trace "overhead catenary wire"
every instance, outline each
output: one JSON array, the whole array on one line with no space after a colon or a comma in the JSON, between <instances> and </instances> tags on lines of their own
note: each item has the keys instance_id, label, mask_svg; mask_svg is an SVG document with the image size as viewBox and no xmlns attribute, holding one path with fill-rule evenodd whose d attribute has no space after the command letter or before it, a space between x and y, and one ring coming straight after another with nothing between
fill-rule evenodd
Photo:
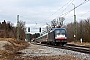
<instances>
[{"instance_id":1,"label":"overhead catenary wire","mask_svg":"<svg viewBox=\"0 0 90 60\"><path fill-rule=\"evenodd\" d=\"M71 0L62 6L61 8L58 9L57 11L52 14L51 14L52 15L45 19L46 20L55 14L54 14L57 13L60 9L63 9L63 11L61 12L61 15L66 9L74 0ZM46 25L48 22L46 22ZM64 8L64 9L63 8Z\"/></svg>"},{"instance_id":2,"label":"overhead catenary wire","mask_svg":"<svg viewBox=\"0 0 90 60\"><path fill-rule=\"evenodd\" d=\"M46 20L59 11L59 10L65 7L65 9L61 12L63 12L67 7L64 6L68 5L71 1L72 2L75 0L71 0L65 4L60 8L52 14L51 15L50 17L49 15L49 17L44 20Z\"/></svg>"},{"instance_id":3,"label":"overhead catenary wire","mask_svg":"<svg viewBox=\"0 0 90 60\"><path fill-rule=\"evenodd\" d=\"M61 12L64 14L62 14L58 16L60 17L64 17L75 9L88 2L90 0L85 0L85 1L76 6L76 7L65 13L64 13L63 12L64 10ZM70 2L70 1L72 0L68 1ZM49 16L48 18L50 18ZM70 4L71 4L72 3L70 3ZM55 19L56 19L56 18L55 17ZM47 23L47 22L46 21L46 23Z\"/></svg>"},{"instance_id":4,"label":"overhead catenary wire","mask_svg":"<svg viewBox=\"0 0 90 60\"><path fill-rule=\"evenodd\" d=\"M64 10L66 10L67 7L70 5L69 3L73 2L74 0L73 0L72 1L70 0L68 3L65 4L65 5L57 10L55 13L51 14L54 15L56 12L59 11L60 9L65 7L65 9L62 11L63 12ZM67 5L67 6L66 5ZM66 7L65 6L66 6Z\"/></svg>"},{"instance_id":5,"label":"overhead catenary wire","mask_svg":"<svg viewBox=\"0 0 90 60\"><path fill-rule=\"evenodd\" d=\"M90 13L90 10L88 10L88 11L80 15L79 18L80 19L84 18L85 20L85 16L89 11ZM87 15L86 17L88 17ZM84 17L83 18L83 16L84 16Z\"/></svg>"},{"instance_id":6,"label":"overhead catenary wire","mask_svg":"<svg viewBox=\"0 0 90 60\"><path fill-rule=\"evenodd\" d=\"M73 4L71 3L75 0L72 0L65 8L61 13L62 15L63 13L70 4Z\"/></svg>"},{"instance_id":7,"label":"overhead catenary wire","mask_svg":"<svg viewBox=\"0 0 90 60\"><path fill-rule=\"evenodd\" d=\"M85 1L81 3L77 6L69 11L60 15L60 16L64 17L65 16L75 9L89 1L90 0L85 0Z\"/></svg>"},{"instance_id":8,"label":"overhead catenary wire","mask_svg":"<svg viewBox=\"0 0 90 60\"><path fill-rule=\"evenodd\" d=\"M80 16L81 17L88 13L89 11L90 13L90 10Z\"/></svg>"},{"instance_id":9,"label":"overhead catenary wire","mask_svg":"<svg viewBox=\"0 0 90 60\"><path fill-rule=\"evenodd\" d=\"M65 8L60 14L64 14L63 13L67 8L68 7L71 5L74 0L72 0ZM63 17L58 15L56 18L53 19L55 19L59 17Z\"/></svg>"}]
</instances>

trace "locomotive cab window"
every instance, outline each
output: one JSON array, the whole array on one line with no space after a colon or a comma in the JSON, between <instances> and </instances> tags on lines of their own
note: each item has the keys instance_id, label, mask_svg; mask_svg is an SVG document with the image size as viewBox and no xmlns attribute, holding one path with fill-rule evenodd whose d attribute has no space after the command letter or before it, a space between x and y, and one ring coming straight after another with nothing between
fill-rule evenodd
<instances>
[{"instance_id":1,"label":"locomotive cab window","mask_svg":"<svg viewBox=\"0 0 90 60\"><path fill-rule=\"evenodd\" d=\"M57 30L55 31L56 35L61 35L65 34L65 30Z\"/></svg>"},{"instance_id":2,"label":"locomotive cab window","mask_svg":"<svg viewBox=\"0 0 90 60\"><path fill-rule=\"evenodd\" d=\"M63 29L59 29L55 30L55 38L59 38L67 36L66 35L66 31Z\"/></svg>"}]
</instances>

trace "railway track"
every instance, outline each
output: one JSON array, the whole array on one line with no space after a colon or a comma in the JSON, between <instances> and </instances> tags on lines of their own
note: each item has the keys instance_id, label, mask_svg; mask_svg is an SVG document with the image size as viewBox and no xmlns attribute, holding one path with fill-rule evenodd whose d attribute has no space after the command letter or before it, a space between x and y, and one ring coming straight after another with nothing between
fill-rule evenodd
<instances>
[{"instance_id":1,"label":"railway track","mask_svg":"<svg viewBox=\"0 0 90 60\"><path fill-rule=\"evenodd\" d=\"M83 46L72 44L67 44L67 46L72 46L79 47L86 48L90 48L90 46Z\"/></svg>"},{"instance_id":2,"label":"railway track","mask_svg":"<svg viewBox=\"0 0 90 60\"><path fill-rule=\"evenodd\" d=\"M90 54L90 46L81 46L72 44L68 44L64 46L56 46L44 44L39 44L39 45L52 47L57 48L65 49L68 50L75 51L83 53Z\"/></svg>"},{"instance_id":3,"label":"railway track","mask_svg":"<svg viewBox=\"0 0 90 60\"><path fill-rule=\"evenodd\" d=\"M75 51L83 53L90 54L90 47L88 46L82 46L71 44L67 44L66 46L62 47L59 48L64 49Z\"/></svg>"}]
</instances>

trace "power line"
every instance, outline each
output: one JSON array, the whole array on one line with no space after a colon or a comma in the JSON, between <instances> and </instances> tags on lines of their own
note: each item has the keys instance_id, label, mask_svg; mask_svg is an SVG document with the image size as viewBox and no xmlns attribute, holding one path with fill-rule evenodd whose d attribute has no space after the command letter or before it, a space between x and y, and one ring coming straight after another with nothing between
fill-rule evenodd
<instances>
[{"instance_id":1,"label":"power line","mask_svg":"<svg viewBox=\"0 0 90 60\"><path fill-rule=\"evenodd\" d=\"M72 3L74 0L70 2L70 4L66 5L68 6L60 13L62 14L66 9L71 3L72 4Z\"/></svg>"},{"instance_id":2,"label":"power line","mask_svg":"<svg viewBox=\"0 0 90 60\"><path fill-rule=\"evenodd\" d=\"M60 15L60 17L64 17L65 16L75 9L89 1L90 0L86 0L74 8L67 12ZM64 11L63 9L62 13ZM68 2L69 3L71 0ZM66 3L65 5L67 5ZM49 16L48 18L50 18ZM70 2L70 4L71 4L71 3ZM69 6L69 5L68 4L68 6ZM58 10L57 9L57 11L58 11Z\"/></svg>"},{"instance_id":3,"label":"power line","mask_svg":"<svg viewBox=\"0 0 90 60\"><path fill-rule=\"evenodd\" d=\"M89 11L90 13L90 10L85 13L81 15L81 17L88 13Z\"/></svg>"},{"instance_id":4,"label":"power line","mask_svg":"<svg viewBox=\"0 0 90 60\"><path fill-rule=\"evenodd\" d=\"M73 2L75 0L70 0L70 1L60 8L55 12L52 14L50 14L52 15L45 19L45 20L49 18L56 13L62 8L63 8L72 1ZM64 11L67 7L63 10Z\"/></svg>"},{"instance_id":5,"label":"power line","mask_svg":"<svg viewBox=\"0 0 90 60\"><path fill-rule=\"evenodd\" d=\"M63 8L65 9L60 13L62 14L66 9L74 0L71 0L68 2L60 8L55 12L53 14L52 13L50 17L49 15L49 17L44 20L46 20L59 11L59 10ZM66 5L67 5L67 6L66 7ZM64 7L65 7L66 8L64 8ZM47 22L46 23L47 25ZM48 23L48 25L49 25L49 24Z\"/></svg>"},{"instance_id":6,"label":"power line","mask_svg":"<svg viewBox=\"0 0 90 60\"><path fill-rule=\"evenodd\" d=\"M74 8L69 11L65 13L60 15L61 16L65 16L70 13L70 12L74 10ZM89 1L90 0L86 1L86 0L80 4L79 5L75 7L75 9Z\"/></svg>"},{"instance_id":7,"label":"power line","mask_svg":"<svg viewBox=\"0 0 90 60\"><path fill-rule=\"evenodd\" d=\"M70 4L68 4L74 1L74 0L71 1L71 0L67 3L62 7L56 11L56 12L51 15L53 15L62 8L64 8L64 6L65 6L66 6L65 9L63 11L62 12L65 10L66 10L66 9ZM68 5L67 7L66 5L67 5Z\"/></svg>"}]
</instances>

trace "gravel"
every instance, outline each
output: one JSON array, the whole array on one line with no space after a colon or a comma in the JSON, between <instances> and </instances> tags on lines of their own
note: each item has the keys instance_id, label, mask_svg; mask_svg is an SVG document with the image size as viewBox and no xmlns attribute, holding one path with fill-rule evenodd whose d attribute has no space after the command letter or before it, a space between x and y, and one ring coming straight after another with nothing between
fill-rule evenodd
<instances>
[{"instance_id":1,"label":"gravel","mask_svg":"<svg viewBox=\"0 0 90 60\"><path fill-rule=\"evenodd\" d=\"M5 47L4 47L6 44L11 45L11 43L7 41L0 41L0 50L5 50Z\"/></svg>"},{"instance_id":2,"label":"gravel","mask_svg":"<svg viewBox=\"0 0 90 60\"><path fill-rule=\"evenodd\" d=\"M38 56L50 56L63 55L68 55L73 56L78 58L90 60L90 54L87 54L73 51L69 50L62 49L50 47L46 46L36 45L30 44L30 46L26 49L19 51L25 54L22 55L22 59L23 58L27 56L31 57Z\"/></svg>"}]
</instances>

